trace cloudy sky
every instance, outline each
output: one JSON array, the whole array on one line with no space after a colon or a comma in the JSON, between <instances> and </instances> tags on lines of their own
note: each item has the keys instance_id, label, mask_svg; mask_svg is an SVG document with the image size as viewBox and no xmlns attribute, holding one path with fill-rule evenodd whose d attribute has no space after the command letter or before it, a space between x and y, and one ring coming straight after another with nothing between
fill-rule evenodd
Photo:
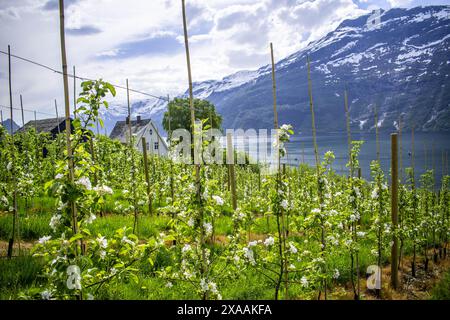
<instances>
[{"instance_id":1,"label":"cloudy sky","mask_svg":"<svg viewBox=\"0 0 450 320\"><path fill-rule=\"evenodd\" d=\"M191 49L192 68L194 81L218 79L242 69L255 69L270 62L268 42L274 42L276 60L280 59L298 50L336 28L342 20L363 14L375 8L408 7L433 4L450 4L450 0L236 0L186 0ZM180 0L66 0L66 37L69 68L76 66L78 75L90 78L102 78L113 83L125 85L125 78L129 79L130 87L157 95L176 95L186 90L187 82ZM50 66L61 70L58 0L0 0L0 50L5 52L10 44L12 53ZM63 110L63 95L62 80L60 75L12 58L13 105L19 106L19 94L23 94L24 108L54 113L54 98L58 101L60 114ZM0 105L9 105L7 71L7 56L0 54ZM117 101L126 100L126 93L119 89ZM142 95L132 94L132 100L146 99ZM33 118L31 114L26 114L26 120ZM5 109L1 108L6 119ZM42 113L39 118L46 117Z\"/></svg>"}]
</instances>

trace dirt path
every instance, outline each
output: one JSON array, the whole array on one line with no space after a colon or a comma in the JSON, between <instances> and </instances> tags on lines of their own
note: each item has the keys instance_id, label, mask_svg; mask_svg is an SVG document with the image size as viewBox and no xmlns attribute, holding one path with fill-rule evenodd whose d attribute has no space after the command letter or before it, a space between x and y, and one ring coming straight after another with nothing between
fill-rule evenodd
<instances>
[{"instance_id":1,"label":"dirt path","mask_svg":"<svg viewBox=\"0 0 450 320\"><path fill-rule=\"evenodd\" d=\"M407 256L403 261L403 267L399 272L399 276L401 287L396 291L390 286L391 268L390 264L382 268L382 291L381 300L426 300L431 298L431 291L436 284L439 283L447 271L450 270L450 256L447 255L446 259L439 259L437 263L429 261L427 273L424 268L424 263L422 259L417 259L416 268L416 277L412 277L411 272L411 259ZM353 299L353 290L350 282L345 285L335 288L332 294L333 299ZM366 280L362 274L361 285L361 298L365 300L375 300L380 299L376 296L375 291L366 289Z\"/></svg>"},{"instance_id":2,"label":"dirt path","mask_svg":"<svg viewBox=\"0 0 450 320\"><path fill-rule=\"evenodd\" d=\"M36 242L36 241L31 242L21 241L20 244L20 248L21 252L25 252L28 253ZM8 242L6 241L0 240L0 257L5 257L7 256L8 246ZM13 252L13 256L17 256L19 253L19 244L16 242L14 245Z\"/></svg>"}]
</instances>

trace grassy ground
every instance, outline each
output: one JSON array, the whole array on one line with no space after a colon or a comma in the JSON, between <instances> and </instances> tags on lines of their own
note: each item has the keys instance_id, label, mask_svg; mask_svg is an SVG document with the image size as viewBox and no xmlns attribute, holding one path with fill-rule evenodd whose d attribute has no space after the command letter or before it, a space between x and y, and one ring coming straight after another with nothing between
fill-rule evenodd
<instances>
[{"instance_id":1,"label":"grassy ground","mask_svg":"<svg viewBox=\"0 0 450 320\"><path fill-rule=\"evenodd\" d=\"M14 250L15 257L9 261L6 257L7 242L11 235L12 214L0 213L0 299L16 299L23 290L40 284L39 274L42 267L41 262L30 255L30 250L38 238L51 233L48 225L55 202L50 198L33 199L33 209L26 208L25 203L20 203L20 224L21 252ZM401 275L404 286L395 292L389 288L389 279L390 267L387 260L384 260L383 285L384 299L450 299L450 262L448 258L435 265L431 262L429 272L421 271L419 262L418 278L412 280L408 275L408 258L405 258L404 271ZM151 269L148 263L142 262L139 266L139 283L124 282L100 290L97 294L98 299L198 299L191 286L181 283L174 284L173 288L168 288L165 281L154 276L155 267ZM273 299L274 290L261 274L250 269L221 284L220 290L224 299ZM346 252L334 258L328 267L342 269L340 279L331 284L333 287L331 299L352 299L349 268L350 258ZM91 233L111 236L114 230L126 226L133 227L133 215L106 214L103 218L98 217L90 227ZM143 214L139 217L138 232L140 238L148 238L168 229L169 216L151 216ZM259 217L255 220L249 235L249 239L263 239L267 233L274 233L276 229L275 218ZM230 217L224 216L215 221L216 245L220 244L232 230L232 222ZM375 263L369 247L363 245L359 254L360 264L360 274L364 277L367 266ZM288 295L293 299L314 299L314 296L306 296L296 287L292 287ZM157 268L170 263L162 253L155 260ZM362 290L363 299L375 299L373 292ZM361 287L365 289L365 279L361 280Z\"/></svg>"}]
</instances>

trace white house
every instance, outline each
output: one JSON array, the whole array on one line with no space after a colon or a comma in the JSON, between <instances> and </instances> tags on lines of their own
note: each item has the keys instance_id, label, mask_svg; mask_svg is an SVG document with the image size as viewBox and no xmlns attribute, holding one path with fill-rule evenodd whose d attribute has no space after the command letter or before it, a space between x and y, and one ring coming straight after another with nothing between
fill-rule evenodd
<instances>
[{"instance_id":1,"label":"white house","mask_svg":"<svg viewBox=\"0 0 450 320\"><path fill-rule=\"evenodd\" d=\"M161 136L154 122L150 119L141 119L141 116L137 116L137 119L131 121L131 129L132 135L135 135L134 142L135 140L135 146L138 150L142 150L142 137L145 137L147 145L146 148L149 154L155 154L161 156L167 156L168 152L168 146L165 140ZM120 121L116 122L115 126L112 131L110 135L110 139L117 139L124 143L128 143L129 137L128 116L126 121Z\"/></svg>"}]
</instances>

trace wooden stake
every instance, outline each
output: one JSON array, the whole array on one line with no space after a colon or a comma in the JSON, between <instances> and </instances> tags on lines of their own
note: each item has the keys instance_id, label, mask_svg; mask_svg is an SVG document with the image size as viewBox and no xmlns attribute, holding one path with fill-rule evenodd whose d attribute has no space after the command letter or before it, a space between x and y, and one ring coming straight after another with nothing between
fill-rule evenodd
<instances>
[{"instance_id":1,"label":"wooden stake","mask_svg":"<svg viewBox=\"0 0 450 320\"><path fill-rule=\"evenodd\" d=\"M435 177L436 173L435 166L435 143L432 143L431 158L432 156L432 165L433 181L433 191L435 190L436 186Z\"/></svg>"},{"instance_id":2,"label":"wooden stake","mask_svg":"<svg viewBox=\"0 0 450 320\"><path fill-rule=\"evenodd\" d=\"M411 151L411 162L412 174L411 172L412 180L412 184L411 189L412 187L413 201L413 222L415 225L416 221L416 211L417 209L415 205L416 199L415 174L415 156L414 135L414 124L412 127L411 133L411 137L412 141L411 146L412 150ZM413 277L416 277L416 243L414 240L413 247L413 256L411 266L411 272ZM416 236L415 232L414 230L413 236Z\"/></svg>"},{"instance_id":3,"label":"wooden stake","mask_svg":"<svg viewBox=\"0 0 450 320\"><path fill-rule=\"evenodd\" d=\"M4 123L2 122L4 122L3 117L3 113L1 109L0 112L0 119L1 123L0 123L3 127Z\"/></svg>"},{"instance_id":4,"label":"wooden stake","mask_svg":"<svg viewBox=\"0 0 450 320\"><path fill-rule=\"evenodd\" d=\"M411 130L411 162L411 166L414 172L415 162L415 150L414 133L414 125Z\"/></svg>"},{"instance_id":5,"label":"wooden stake","mask_svg":"<svg viewBox=\"0 0 450 320\"><path fill-rule=\"evenodd\" d=\"M320 166L318 153L318 149L316 137L316 132L315 117L313 100L311 75L310 60L309 55L307 58L308 89L310 101L310 108L312 125L313 139L314 148L315 160L317 175L318 196L320 205L323 203L323 197L322 190L320 187ZM322 220L321 223L321 242L322 246L321 251L324 252L326 243L325 242L325 228ZM323 280L324 294L325 300L327 300L327 280L325 279ZM319 292L319 300L321 295L321 292ZM322 206L319 206L320 211Z\"/></svg>"},{"instance_id":6,"label":"wooden stake","mask_svg":"<svg viewBox=\"0 0 450 320\"><path fill-rule=\"evenodd\" d=\"M132 131L131 120L131 110L129 90L129 83L127 78L126 81L127 98L128 116L128 120L129 142L129 146L131 155L132 167L132 177L133 185L132 183L134 213L134 217L133 234L137 235L138 221L137 195L136 192L136 184L135 186L136 180L135 173L136 167L135 169L134 151Z\"/></svg>"},{"instance_id":7,"label":"wooden stake","mask_svg":"<svg viewBox=\"0 0 450 320\"><path fill-rule=\"evenodd\" d=\"M399 286L398 269L398 238L396 235L398 224L398 134L391 134L391 200L391 214L393 230L393 243L391 251L391 283L394 289L397 290Z\"/></svg>"},{"instance_id":8,"label":"wooden stake","mask_svg":"<svg viewBox=\"0 0 450 320\"><path fill-rule=\"evenodd\" d=\"M448 151L446 151L445 154L445 175L448 175Z\"/></svg>"},{"instance_id":9,"label":"wooden stake","mask_svg":"<svg viewBox=\"0 0 450 320\"><path fill-rule=\"evenodd\" d=\"M277 104L276 87L275 68L274 58L273 49L273 45L274 44L270 43L271 56L272 70L272 85L273 101L274 121L274 129L277 130L279 129L278 117L277 110ZM280 162L278 158L278 171L280 168Z\"/></svg>"},{"instance_id":10,"label":"wooden stake","mask_svg":"<svg viewBox=\"0 0 450 320\"><path fill-rule=\"evenodd\" d=\"M171 192L172 206L174 202L174 196L175 196L174 192L174 188L173 169L173 161L171 160L169 160L170 166L170 182ZM172 133L171 126L171 115L169 106L170 102L170 97L171 96L167 95L168 107L169 125L169 132L168 132L170 139L168 142L169 144L170 147L171 145L171 137Z\"/></svg>"},{"instance_id":11,"label":"wooden stake","mask_svg":"<svg viewBox=\"0 0 450 320\"><path fill-rule=\"evenodd\" d=\"M424 144L424 148L425 164L425 171L429 170L428 169L428 157L427 146L425 142Z\"/></svg>"},{"instance_id":12,"label":"wooden stake","mask_svg":"<svg viewBox=\"0 0 450 320\"><path fill-rule=\"evenodd\" d=\"M145 177L147 185L148 206L150 216L151 215L153 215L152 203L151 188L148 167L148 166L147 145L145 137L142 137L142 145L143 155L144 165Z\"/></svg>"},{"instance_id":13,"label":"wooden stake","mask_svg":"<svg viewBox=\"0 0 450 320\"><path fill-rule=\"evenodd\" d=\"M315 161L317 172L318 175L319 173L319 162L318 149L316 137L315 115L314 110L313 100L312 89L312 85L310 67L310 59L308 55L307 59L308 83L308 89L310 101L310 108L312 125L313 139L314 151L315 157Z\"/></svg>"},{"instance_id":14,"label":"wooden stake","mask_svg":"<svg viewBox=\"0 0 450 320\"><path fill-rule=\"evenodd\" d=\"M21 109L22 123L22 127L26 126L25 125L24 114L23 103L22 96L20 93L20 103Z\"/></svg>"},{"instance_id":15,"label":"wooden stake","mask_svg":"<svg viewBox=\"0 0 450 320\"><path fill-rule=\"evenodd\" d=\"M34 125L36 133L37 135L37 115L35 110L34 112Z\"/></svg>"},{"instance_id":16,"label":"wooden stake","mask_svg":"<svg viewBox=\"0 0 450 320\"><path fill-rule=\"evenodd\" d=\"M401 116L399 119L399 131L398 135L399 153L399 165L400 169L399 173L400 183L404 182L403 181L403 162L402 139L402 125Z\"/></svg>"},{"instance_id":17,"label":"wooden stake","mask_svg":"<svg viewBox=\"0 0 450 320\"><path fill-rule=\"evenodd\" d=\"M64 94L65 110L66 132L66 136L67 154L69 173L69 178L72 184L74 183L74 169L73 156L71 142L71 129L70 116L69 93L68 85L67 68L67 60L66 56L65 35L64 12L64 0L59 0L60 24L60 34L61 48L62 66L63 74ZM72 227L74 234L78 234L78 230L77 213L76 206L74 201L70 201L71 210L72 218ZM81 245L82 253L84 253L83 245Z\"/></svg>"},{"instance_id":18,"label":"wooden stake","mask_svg":"<svg viewBox=\"0 0 450 320\"><path fill-rule=\"evenodd\" d=\"M352 147L351 139L350 120L348 105L348 99L347 90L345 90L344 95L344 100L346 119L347 136L348 144L348 154L350 166L349 165L350 177L353 177L353 169L351 153Z\"/></svg>"},{"instance_id":19,"label":"wooden stake","mask_svg":"<svg viewBox=\"0 0 450 320\"><path fill-rule=\"evenodd\" d=\"M59 115L58 113L57 102L55 98L54 103L55 105L56 119L58 131L58 135L59 134L61 133L60 128Z\"/></svg>"},{"instance_id":20,"label":"wooden stake","mask_svg":"<svg viewBox=\"0 0 450 320\"><path fill-rule=\"evenodd\" d=\"M76 70L74 65L73 67L73 83L74 87L73 88L73 92L74 114L74 119L78 118L77 117L77 112L76 114L77 109L77 105L76 90Z\"/></svg>"},{"instance_id":21,"label":"wooden stake","mask_svg":"<svg viewBox=\"0 0 450 320\"><path fill-rule=\"evenodd\" d=\"M232 204L233 209L236 210L237 208L237 203L236 184L235 170L234 163L234 155L233 142L233 138L231 133L227 133L227 161L229 173L231 194Z\"/></svg>"},{"instance_id":22,"label":"wooden stake","mask_svg":"<svg viewBox=\"0 0 450 320\"><path fill-rule=\"evenodd\" d=\"M402 140L402 123L401 116L400 114L398 125L398 136L399 158L399 184L401 185L403 182L403 163ZM403 255L404 239L402 234L400 237L400 246L399 253L398 266L399 270L402 269L403 263ZM404 212L403 208L399 208L399 222L400 228L403 228L404 218ZM403 195L402 190L400 190L400 201L402 201L402 197Z\"/></svg>"},{"instance_id":23,"label":"wooden stake","mask_svg":"<svg viewBox=\"0 0 450 320\"><path fill-rule=\"evenodd\" d=\"M380 148L379 137L378 120L378 114L377 107L375 104L375 121L376 145L376 157L378 162L380 162Z\"/></svg>"},{"instance_id":24,"label":"wooden stake","mask_svg":"<svg viewBox=\"0 0 450 320\"><path fill-rule=\"evenodd\" d=\"M96 158L95 155L95 150L94 146L93 137L91 136L89 140L91 152L92 162L95 167ZM95 187L98 183L98 178L96 173L94 173L94 182L93 180Z\"/></svg>"},{"instance_id":25,"label":"wooden stake","mask_svg":"<svg viewBox=\"0 0 450 320\"><path fill-rule=\"evenodd\" d=\"M304 165L305 161L305 155L304 150L305 152L304 147L304 142L302 142L302 162Z\"/></svg>"},{"instance_id":26,"label":"wooden stake","mask_svg":"<svg viewBox=\"0 0 450 320\"><path fill-rule=\"evenodd\" d=\"M14 142L13 117L13 110L12 93L11 58L10 47L8 44L8 68L9 90L10 112L10 124L11 144L10 148L11 152L11 173L13 188L13 218L12 233L12 237L9 242L8 251L8 258L10 259L12 258L14 242L17 236L18 217L17 202L17 180L15 172L15 146ZM19 255L20 253L20 240L19 242Z\"/></svg>"},{"instance_id":27,"label":"wooden stake","mask_svg":"<svg viewBox=\"0 0 450 320\"><path fill-rule=\"evenodd\" d=\"M288 298L288 274L286 243L286 225L285 220L284 211L282 207L279 208L280 211L278 216L277 212L277 222L279 234L282 246L280 249L280 256L283 262L281 267L279 280L280 282L284 272L285 280L285 295L286 301ZM274 44L270 43L271 58L272 68L272 83L274 122L274 128L277 133L277 140L279 143L279 128L277 108L277 97L276 93L277 87L276 88L275 66L273 49L273 45ZM281 189L281 161L280 157L279 148L277 145L277 192ZM281 218L281 229L280 231L279 215ZM276 292L276 299L278 298L277 295L278 292Z\"/></svg>"},{"instance_id":28,"label":"wooden stake","mask_svg":"<svg viewBox=\"0 0 450 320\"><path fill-rule=\"evenodd\" d=\"M200 276L203 276L207 271L208 267L206 259L205 242L205 229L203 225L203 212L201 194L200 167L199 163L195 165L195 175L196 193L197 201L199 212L198 218L200 231L200 243L202 258L200 265ZM195 135L196 130L194 105L193 91L190 56L186 14L185 1L186 0L182 0L182 10L183 24L185 47L187 67L188 74L189 90L189 103L190 107L191 119L192 132L195 142ZM206 300L208 297L206 291L201 299ZM194 160L195 158L195 152L194 154Z\"/></svg>"},{"instance_id":29,"label":"wooden stake","mask_svg":"<svg viewBox=\"0 0 450 320\"><path fill-rule=\"evenodd\" d=\"M128 124L129 138L129 142L130 148L132 145L132 135L131 118L131 110L129 94L129 86L128 79L126 79L127 100L128 114Z\"/></svg>"}]
</instances>

